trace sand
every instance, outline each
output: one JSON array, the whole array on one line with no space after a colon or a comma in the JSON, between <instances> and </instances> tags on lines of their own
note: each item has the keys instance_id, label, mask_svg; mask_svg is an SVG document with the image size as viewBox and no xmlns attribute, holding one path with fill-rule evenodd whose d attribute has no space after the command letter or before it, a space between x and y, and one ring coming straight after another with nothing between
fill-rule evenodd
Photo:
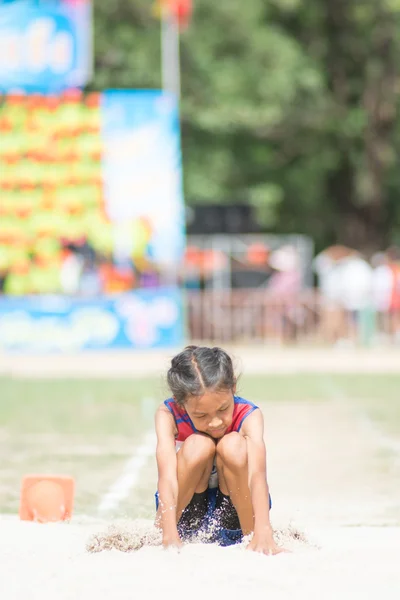
<instances>
[{"instance_id":1,"label":"sand","mask_svg":"<svg viewBox=\"0 0 400 600\"><path fill-rule=\"evenodd\" d=\"M321 404L283 403L272 406L267 415L267 442L270 486L273 491L272 519L279 541L293 552L272 557L251 553L242 546L227 548L201 544L186 545L180 552L162 549L156 536L149 535L143 544L143 532L151 532L151 522L109 522L74 516L71 523L44 525L20 522L16 517L0 516L0 598L6 600L115 600L153 598L163 600L187 597L193 600L208 597L231 599L246 597L279 600L377 600L400 600L400 512L399 457L382 452L382 436L357 421L346 406L346 401L332 398ZM398 372L400 363L398 351L386 355L374 353L350 354L291 352L280 362L282 356L254 351L245 356L244 362L260 372L274 371L329 370L383 370ZM0 362L0 371L16 375L71 374L86 375L99 373L99 365L90 357L86 361L71 359L49 362L40 358L22 363L5 357ZM116 376L142 372L143 360L127 355L120 363L108 364L109 372ZM151 364L154 371L161 369L166 357L165 353ZM304 533L306 542L296 539L292 532Z\"/></svg>"},{"instance_id":2,"label":"sand","mask_svg":"<svg viewBox=\"0 0 400 600\"><path fill-rule=\"evenodd\" d=\"M16 517L0 517L0 589L5 600L75 600L93 598L97 600L148 598L166 599L187 596L194 599L212 595L218 598L270 598L276 600L366 600L381 597L385 600L398 600L400 596L400 528L392 525L400 522L400 491L397 477L385 477L375 459L377 448L373 437L355 421L340 404L330 402L322 404L293 403L274 405L268 415L269 429L266 433L270 444L269 477L273 495L272 521L277 533L277 541L293 552L270 557L249 552L243 546L225 548L202 544L187 544L180 552L162 549L149 521L110 522L74 516L70 523L44 525L20 522ZM306 538L298 540L298 531Z\"/></svg>"},{"instance_id":3,"label":"sand","mask_svg":"<svg viewBox=\"0 0 400 600\"><path fill-rule=\"evenodd\" d=\"M55 600L104 599L165 598L188 597L194 599L209 596L224 598L260 597L286 600L305 599L310 600L365 599L381 597L387 600L397 600L400 596L400 531L395 528L319 528L309 532L310 543L319 545L299 545L292 553L269 557L248 552L242 547L225 548L196 544L186 546L179 552L151 546L127 553L116 550L93 553L87 552L86 545L92 534L101 530L101 525L80 523L44 525L19 522L11 518L2 518L0 522L2 540L0 554L2 599Z\"/></svg>"}]
</instances>

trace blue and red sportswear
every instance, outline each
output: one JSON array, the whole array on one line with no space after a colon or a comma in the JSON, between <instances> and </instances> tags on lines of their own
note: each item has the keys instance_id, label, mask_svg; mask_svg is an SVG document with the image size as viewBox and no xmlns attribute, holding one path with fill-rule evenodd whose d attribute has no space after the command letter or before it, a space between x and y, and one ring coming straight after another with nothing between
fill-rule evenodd
<instances>
[{"instance_id":1,"label":"blue and red sportswear","mask_svg":"<svg viewBox=\"0 0 400 600\"><path fill-rule=\"evenodd\" d=\"M173 398L164 401L164 403L174 417L178 433L175 440L182 443L191 435L197 432L197 431L193 423L185 409L177 404ZM232 432L239 432L244 421L252 412L259 408L255 404L238 396L234 396L234 408L232 422L231 424L225 433L225 435Z\"/></svg>"},{"instance_id":2,"label":"blue and red sportswear","mask_svg":"<svg viewBox=\"0 0 400 600\"><path fill-rule=\"evenodd\" d=\"M177 452L190 435L197 433L197 431L185 408L178 405L172 397L163 402L173 416L176 424L177 432L175 440ZM240 432L242 426L245 419L259 407L253 403L238 396L234 396L234 410L231 424L224 435L234 432ZM218 475L215 462L210 476L208 488L208 495L209 505L207 513L201 528L208 529L212 528L213 522L213 515L215 508L216 496L218 488ZM225 546L237 543L241 541L243 535L240 529L236 530L218 529L210 540ZM156 506L158 509L158 491L156 494ZM271 507L271 497L270 499L270 509Z\"/></svg>"}]
</instances>

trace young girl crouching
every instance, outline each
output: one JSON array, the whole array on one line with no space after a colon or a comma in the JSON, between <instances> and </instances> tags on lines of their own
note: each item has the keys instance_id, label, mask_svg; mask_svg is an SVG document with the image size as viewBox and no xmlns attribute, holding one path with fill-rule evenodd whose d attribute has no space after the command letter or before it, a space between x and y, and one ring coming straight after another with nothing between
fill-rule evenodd
<instances>
[{"instance_id":1,"label":"young girl crouching","mask_svg":"<svg viewBox=\"0 0 400 600\"><path fill-rule=\"evenodd\" d=\"M236 380L231 358L225 351L219 348L189 346L173 358L167 377L172 396L159 407L156 413L158 488L156 495L157 525L162 531L164 547L178 546L200 532L204 534L203 539L226 546L241 542L244 535L254 533L248 549L267 554L276 554L284 550L275 544L269 516L271 505L266 473L266 451L263 437L264 425L262 412L255 404L236 395Z\"/></svg>"}]
</instances>

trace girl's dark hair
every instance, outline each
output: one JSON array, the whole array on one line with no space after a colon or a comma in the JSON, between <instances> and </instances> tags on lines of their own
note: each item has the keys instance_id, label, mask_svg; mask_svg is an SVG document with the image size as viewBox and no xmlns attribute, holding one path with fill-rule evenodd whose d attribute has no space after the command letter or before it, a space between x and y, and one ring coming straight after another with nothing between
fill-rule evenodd
<instances>
[{"instance_id":1,"label":"girl's dark hair","mask_svg":"<svg viewBox=\"0 0 400 600\"><path fill-rule=\"evenodd\" d=\"M187 346L184 350L173 358L167 376L168 385L178 405L183 406L189 396L200 396L204 394L206 390L213 390L217 391L228 390L232 390L236 383L233 365L230 357L225 351L218 347L211 348L207 347Z\"/></svg>"}]
</instances>

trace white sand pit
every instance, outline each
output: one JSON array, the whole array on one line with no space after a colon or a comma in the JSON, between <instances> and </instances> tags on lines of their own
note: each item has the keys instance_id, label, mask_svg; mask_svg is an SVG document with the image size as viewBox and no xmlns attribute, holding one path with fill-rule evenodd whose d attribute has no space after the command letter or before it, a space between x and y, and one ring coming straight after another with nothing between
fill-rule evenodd
<instances>
[{"instance_id":1,"label":"white sand pit","mask_svg":"<svg viewBox=\"0 0 400 600\"><path fill-rule=\"evenodd\" d=\"M396 449L386 450L381 435L363 425L352 413L350 404L344 398L334 399L328 390L326 403L281 402L268 406L267 443L269 458L269 479L273 499L272 522L279 530L278 542L291 549L291 553L270 557L254 554L239 546L226 548L202 544L187 544L180 552L163 550L149 522L121 523L83 519L75 515L71 523L47 525L20 522L16 517L0 517L0 600L153 600L202 599L309 600L400 600L400 490L398 474L398 454ZM291 519L306 538L306 544L287 529Z\"/></svg>"},{"instance_id":2,"label":"white sand pit","mask_svg":"<svg viewBox=\"0 0 400 600\"><path fill-rule=\"evenodd\" d=\"M82 519L76 515L69 524L41 525L21 522L16 518L0 517L0 600L120 600L147 599L174 600L186 597L192 600L208 597L229 599L304 600L400 600L400 527L395 527L400 501L398 478L373 467L377 448L373 436L357 426L343 407L330 403L316 405L280 403L269 412L270 478L273 500L272 523L280 532L277 541L292 549L291 553L270 557L254 554L241 547L221 548L213 545L187 544L180 552L163 550L150 522L116 522ZM305 534L306 544L292 535L296 529ZM295 527L288 531L291 520ZM285 423L285 437L281 432Z\"/></svg>"},{"instance_id":3,"label":"white sand pit","mask_svg":"<svg viewBox=\"0 0 400 600\"><path fill-rule=\"evenodd\" d=\"M19 522L16 518L3 517L0 521L1 533L0 557L2 598L9 600L73 600L93 598L97 600L144 598L177 598L186 595L191 598L204 598L205 593L214 597L238 598L248 594L252 598L264 597L276 600L313 599L322 600L383 598L387 600L398 600L400 596L400 528L348 528L316 529L307 533L309 543L305 544L288 537L285 540L294 552L271 557L254 554L241 547L222 548L212 545L195 544L187 545L179 552L173 550L165 551L159 546L143 546L137 551L122 552L115 549L92 553L87 551L86 546L94 534L104 535L108 526L98 523L79 523L43 525ZM138 529L138 538L146 529L146 525L133 523L125 525L125 532L128 537ZM114 530L124 531L124 526L116 525Z\"/></svg>"}]
</instances>

